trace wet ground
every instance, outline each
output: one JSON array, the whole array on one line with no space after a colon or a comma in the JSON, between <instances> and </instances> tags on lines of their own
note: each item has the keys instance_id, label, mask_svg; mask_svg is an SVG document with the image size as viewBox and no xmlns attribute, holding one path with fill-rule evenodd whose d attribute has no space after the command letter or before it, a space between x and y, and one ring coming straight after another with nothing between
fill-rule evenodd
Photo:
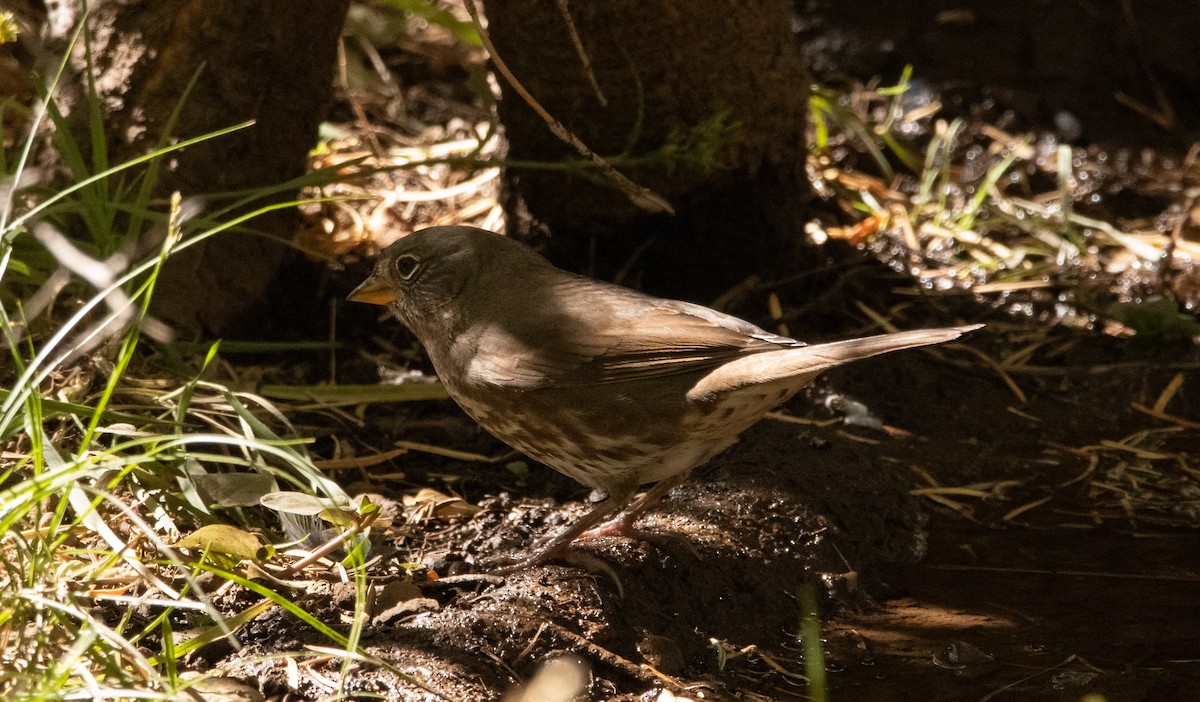
<instances>
[{"instance_id":1,"label":"wet ground","mask_svg":"<svg viewBox=\"0 0 1200 702\"><path fill-rule=\"evenodd\" d=\"M830 647L843 650L842 671L833 675L835 699L1018 700L1082 700L1086 694L1099 694L1108 700L1190 700L1200 694L1200 606L1195 599L1199 585L1192 555L1200 545L1200 536L1194 533L1142 532L1125 529L1058 526L971 528L934 521L929 555L922 564L881 573L889 587L879 609L841 613L830 622Z\"/></svg>"},{"instance_id":2,"label":"wet ground","mask_svg":"<svg viewBox=\"0 0 1200 702\"><path fill-rule=\"evenodd\" d=\"M538 465L466 463L414 452L342 481L389 498L439 484L483 509L470 517L435 516L404 524L419 511L388 501L394 526L379 530L373 577L381 593L365 636L368 650L453 700L498 699L552 658L568 652L582 658L592 675L587 699L656 700L664 689L683 698L725 700L806 700L798 593L808 583L821 595L824 661L832 700L1081 700L1094 693L1111 702L1193 700L1200 694L1200 467L1195 453L1198 431L1148 416L1131 403L1151 408L1187 357L1138 361L1096 337L1058 338L1076 362L1032 366L1008 379L1027 397L1023 403L1000 374L961 347L898 354L836 370L777 417L763 421L643 519L642 526L669 537L652 543L613 538L587 542L583 550L612 567L624 592L605 574L560 564L536 568L503 579L481 574L492 559L515 555L584 510L582 488ZM391 439L409 439L501 456L506 452L449 406L424 405L401 416L372 406L354 440L382 447ZM267 694L317 697L342 663L334 658L289 674L283 662L253 663ZM241 659L324 642L307 628L277 613L252 624ZM343 631L353 592L331 575L302 601L313 614ZM436 698L387 672L364 666L353 673L351 689L413 700ZM1200 417L1200 395L1191 370L1162 412L1175 417ZM1006 342L987 331L967 342L995 354ZM402 562L422 563L410 586L400 586ZM376 476L403 470L401 482ZM429 581L425 567L443 576Z\"/></svg>"}]
</instances>

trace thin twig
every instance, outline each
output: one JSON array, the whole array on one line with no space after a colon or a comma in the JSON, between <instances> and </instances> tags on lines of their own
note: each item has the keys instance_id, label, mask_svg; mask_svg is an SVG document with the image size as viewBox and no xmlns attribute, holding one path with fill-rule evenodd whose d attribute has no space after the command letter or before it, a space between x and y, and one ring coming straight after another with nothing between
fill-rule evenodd
<instances>
[{"instance_id":1,"label":"thin twig","mask_svg":"<svg viewBox=\"0 0 1200 702\"><path fill-rule=\"evenodd\" d=\"M502 60L482 23L474 0L465 0L465 6L497 70L520 96L547 125L556 136L586 158L636 205L650 213L664 212L674 214L674 209L664 198L645 187L637 184L619 172L609 163L589 148L546 110L521 83Z\"/></svg>"}]
</instances>

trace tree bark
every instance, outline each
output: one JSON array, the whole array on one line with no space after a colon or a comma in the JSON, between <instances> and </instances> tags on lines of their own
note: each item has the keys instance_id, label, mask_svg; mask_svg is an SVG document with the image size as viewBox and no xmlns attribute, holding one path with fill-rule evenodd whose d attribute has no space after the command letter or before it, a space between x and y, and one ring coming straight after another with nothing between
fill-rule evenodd
<instances>
[{"instance_id":1,"label":"tree bark","mask_svg":"<svg viewBox=\"0 0 1200 702\"><path fill-rule=\"evenodd\" d=\"M594 151L613 159L625 174L670 200L677 215L647 215L631 205L627 197L589 172L509 168L508 185L535 221L553 232L547 252L561 264L610 278L627 263L632 251L650 242L641 266L643 287L658 293L703 296L715 294L752 272L772 272L792 266L805 191L804 162L808 80L792 35L790 9L782 0L726 0L722 2L620 0L569 4L564 12L556 0L486 0L489 31L500 57L541 104ZM512 161L560 162L576 156L502 79L501 120L506 129ZM708 168L690 159L653 163L637 163L669 145L693 144L712 153ZM590 65L590 74L571 36L574 30Z\"/></svg>"},{"instance_id":2,"label":"tree bark","mask_svg":"<svg viewBox=\"0 0 1200 702\"><path fill-rule=\"evenodd\" d=\"M264 187L304 174L307 153L315 141L317 126L331 99L337 43L349 0L261 0L255 3L232 0L107 0L91 3L91 26L98 90L105 105L110 158L112 163L148 152L158 144L170 115L186 99L171 137L188 138L248 120L256 123L251 127L173 154L163 172L159 194L180 191L184 196ZM251 222L266 237L238 232L212 238L172 257L156 290L155 312L186 331L222 334L264 293L290 250L268 237L289 238L295 223L295 213L285 212ZM292 198L296 193L280 193L275 201ZM72 27L58 18L58 32ZM196 85L184 97L194 77Z\"/></svg>"}]
</instances>

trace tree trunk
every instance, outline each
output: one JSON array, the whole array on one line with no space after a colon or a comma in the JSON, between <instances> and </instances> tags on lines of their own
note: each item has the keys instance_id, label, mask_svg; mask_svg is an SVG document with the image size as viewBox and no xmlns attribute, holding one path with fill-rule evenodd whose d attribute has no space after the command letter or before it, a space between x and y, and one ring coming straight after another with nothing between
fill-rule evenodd
<instances>
[{"instance_id":1,"label":"tree trunk","mask_svg":"<svg viewBox=\"0 0 1200 702\"><path fill-rule=\"evenodd\" d=\"M173 154L160 184L160 195L179 190L184 196L263 187L297 177L305 172L307 153L315 141L317 125L331 99L337 42L349 0L261 0L255 3L232 0L106 0L91 3L91 24L98 88L107 110L110 158L113 164L155 148L171 113L186 99L171 137L187 138L252 119L254 126ZM221 334L264 293L288 254L287 246L266 237L237 232L210 239L172 258L156 290L155 312L185 330ZM290 238L296 214L287 211L253 221L251 226L270 237ZM70 32L72 23L51 16L50 32ZM275 201L292 198L296 193L281 193ZM185 99L185 92L195 76L199 78Z\"/></svg>"},{"instance_id":2,"label":"tree trunk","mask_svg":"<svg viewBox=\"0 0 1200 702\"><path fill-rule=\"evenodd\" d=\"M804 166L808 81L792 35L790 10L783 0L700 2L685 0L625 0L573 3L563 13L557 0L486 0L489 30L500 57L543 106L594 151L615 161L622 172L671 201L677 215L648 215L635 209L623 194L579 169L551 170L508 169L508 184L533 219L553 232L547 252L561 264L610 278L627 264L632 252L652 240L640 264L642 287L663 294L712 296L753 272L771 272L792 267L805 189ZM509 159L559 162L576 156L503 80L500 116L510 143ZM689 156L645 162L671 145ZM590 74L571 36L575 31L591 68Z\"/></svg>"}]
</instances>

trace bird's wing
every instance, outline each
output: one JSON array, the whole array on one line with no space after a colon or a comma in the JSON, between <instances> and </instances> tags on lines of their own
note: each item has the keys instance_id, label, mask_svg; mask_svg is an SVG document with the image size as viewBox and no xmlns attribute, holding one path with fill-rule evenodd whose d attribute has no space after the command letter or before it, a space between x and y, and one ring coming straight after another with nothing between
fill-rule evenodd
<instances>
[{"instance_id":1,"label":"bird's wing","mask_svg":"<svg viewBox=\"0 0 1200 702\"><path fill-rule=\"evenodd\" d=\"M736 358L765 351L804 346L801 342L769 333L743 320L692 304L656 298L584 278L568 278L540 304L518 305L527 316L504 315L501 320L480 329L472 347L480 349L469 362L471 376L486 383L524 389L583 386L634 381L710 370Z\"/></svg>"}]
</instances>

